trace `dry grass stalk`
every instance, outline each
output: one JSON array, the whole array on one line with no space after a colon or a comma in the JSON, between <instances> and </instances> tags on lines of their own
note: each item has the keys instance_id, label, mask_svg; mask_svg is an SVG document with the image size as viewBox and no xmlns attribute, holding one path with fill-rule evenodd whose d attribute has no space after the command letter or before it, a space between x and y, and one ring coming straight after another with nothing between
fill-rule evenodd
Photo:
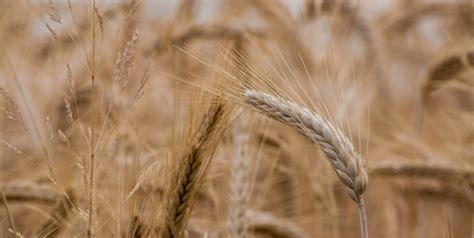
<instances>
[{"instance_id":1,"label":"dry grass stalk","mask_svg":"<svg viewBox=\"0 0 474 238\"><path fill-rule=\"evenodd\" d=\"M192 206L203 178L206 172L223 132L224 126L227 120L228 112L228 108L224 104L218 103L213 103L205 115L199 128L193 135L191 144L186 146L183 152L181 160L172 162L179 163L176 170L171 175L171 179L175 180L170 183L172 187L165 200L166 204L163 222L165 222L162 232L162 237L180 237L185 228Z\"/></svg>"},{"instance_id":2,"label":"dry grass stalk","mask_svg":"<svg viewBox=\"0 0 474 238\"><path fill-rule=\"evenodd\" d=\"M139 33L136 29L130 41L127 42L122 52L120 52L115 62L113 69L113 79L116 93L124 91L130 82L131 72L134 66L134 60L136 45L139 38Z\"/></svg>"},{"instance_id":3,"label":"dry grass stalk","mask_svg":"<svg viewBox=\"0 0 474 238\"><path fill-rule=\"evenodd\" d=\"M96 127L97 121L95 117L92 117L91 128L89 138L90 143L89 146L89 163L88 168L89 172L88 181L88 196L89 194L88 221L87 234L89 238L91 237L95 237L95 218L96 214L95 207L95 191L94 193L95 185L95 176L96 152ZM92 24L91 34L92 46L91 59L87 58L88 65L90 73L90 78L92 87L92 91L90 99L91 101L91 107L92 115L96 115L96 82L96 33L96 19L93 12L96 7L95 0L92 0L91 24Z\"/></svg>"},{"instance_id":4,"label":"dry grass stalk","mask_svg":"<svg viewBox=\"0 0 474 238\"><path fill-rule=\"evenodd\" d=\"M273 216L271 214L259 212L252 211L248 211L247 217L249 221L248 228L253 233L265 235L269 237L288 238L301 238L310 237L310 235L302 229L293 223Z\"/></svg>"},{"instance_id":5,"label":"dry grass stalk","mask_svg":"<svg viewBox=\"0 0 474 238\"><path fill-rule=\"evenodd\" d=\"M339 178L346 187L346 189L351 199L355 201L359 207L361 218L362 237L367 237L367 229L364 204L363 199L363 194L367 186L368 180L367 174L362 160L355 150L349 139L337 128L317 114L299 106L292 102L264 93L252 90L246 90L243 95L247 104L265 115L295 128L302 134L314 142L319 143L329 160L332 166Z\"/></svg>"}]
</instances>

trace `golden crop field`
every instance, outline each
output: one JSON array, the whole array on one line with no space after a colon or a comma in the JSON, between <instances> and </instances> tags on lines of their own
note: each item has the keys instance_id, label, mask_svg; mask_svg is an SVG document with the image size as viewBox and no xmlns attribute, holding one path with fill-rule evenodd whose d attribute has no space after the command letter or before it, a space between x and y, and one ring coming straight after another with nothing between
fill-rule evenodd
<instances>
[{"instance_id":1,"label":"golden crop field","mask_svg":"<svg viewBox=\"0 0 474 238\"><path fill-rule=\"evenodd\" d=\"M360 238L472 238L474 224L474 2L466 0L75 0L0 0L0 237L193 237Z\"/></svg>"}]
</instances>

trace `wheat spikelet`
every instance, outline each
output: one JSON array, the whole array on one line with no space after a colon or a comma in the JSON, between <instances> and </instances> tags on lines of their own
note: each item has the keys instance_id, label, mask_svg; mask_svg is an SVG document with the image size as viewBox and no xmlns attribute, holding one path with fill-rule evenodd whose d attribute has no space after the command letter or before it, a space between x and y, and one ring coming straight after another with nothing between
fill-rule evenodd
<instances>
[{"instance_id":1,"label":"wheat spikelet","mask_svg":"<svg viewBox=\"0 0 474 238\"><path fill-rule=\"evenodd\" d=\"M222 135L223 127L227 117L228 110L225 104L213 103L204 118L200 127L193 138L192 144L184 151L181 163L171 178L175 181L169 184L174 187L168 195L165 217L163 220L165 223L162 233L162 237L180 237L186 225L189 213L196 196L202 180L215 151L218 143Z\"/></svg>"}]
</instances>

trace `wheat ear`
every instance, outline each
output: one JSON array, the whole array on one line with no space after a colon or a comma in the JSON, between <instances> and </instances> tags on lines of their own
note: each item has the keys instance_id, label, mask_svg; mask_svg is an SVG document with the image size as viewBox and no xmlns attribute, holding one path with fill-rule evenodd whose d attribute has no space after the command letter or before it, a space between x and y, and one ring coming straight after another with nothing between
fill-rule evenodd
<instances>
[{"instance_id":1,"label":"wheat ear","mask_svg":"<svg viewBox=\"0 0 474 238\"><path fill-rule=\"evenodd\" d=\"M227 237L232 238L243 237L247 237L247 226L248 220L246 216L248 197L250 186L250 178L251 164L248 157L248 148L246 147L249 142L249 135L245 128L247 123L244 121L250 119L245 115L243 115L243 119L236 122L234 137L234 142L235 146L234 157L232 161L231 180L229 185L230 189L229 194L229 199L227 223Z\"/></svg>"},{"instance_id":2,"label":"wheat ear","mask_svg":"<svg viewBox=\"0 0 474 238\"><path fill-rule=\"evenodd\" d=\"M363 199L363 194L367 186L368 180L367 174L362 159L355 150L349 139L337 128L317 114L290 101L264 93L253 90L244 90L244 96L245 102L259 112L269 117L296 128L299 132L313 141L319 143L321 147L339 178L345 186L350 198L355 201L358 205L361 223L361 233L364 238L368 237L367 230L367 224L365 212L365 207Z\"/></svg>"},{"instance_id":3,"label":"wheat ear","mask_svg":"<svg viewBox=\"0 0 474 238\"><path fill-rule=\"evenodd\" d=\"M212 105L203 120L201 125L196 134L190 147L186 149L183 155L183 164L179 168L175 183L176 187L174 191L170 195L165 222L166 227L163 231L163 237L180 237L186 225L188 216L203 178L217 146L218 142L222 135L223 129L223 124L226 120L227 111L225 105L216 103Z\"/></svg>"}]
</instances>

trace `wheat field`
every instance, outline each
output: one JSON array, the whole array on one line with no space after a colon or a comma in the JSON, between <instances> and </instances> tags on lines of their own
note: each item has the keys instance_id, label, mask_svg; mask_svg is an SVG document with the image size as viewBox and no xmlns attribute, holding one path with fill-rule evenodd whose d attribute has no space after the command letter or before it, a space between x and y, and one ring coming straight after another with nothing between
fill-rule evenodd
<instances>
[{"instance_id":1,"label":"wheat field","mask_svg":"<svg viewBox=\"0 0 474 238\"><path fill-rule=\"evenodd\" d=\"M90 0L0 0L0 237L267 237L298 238L315 237L472 238L474 226L474 2L467 0Z\"/></svg>"}]
</instances>

